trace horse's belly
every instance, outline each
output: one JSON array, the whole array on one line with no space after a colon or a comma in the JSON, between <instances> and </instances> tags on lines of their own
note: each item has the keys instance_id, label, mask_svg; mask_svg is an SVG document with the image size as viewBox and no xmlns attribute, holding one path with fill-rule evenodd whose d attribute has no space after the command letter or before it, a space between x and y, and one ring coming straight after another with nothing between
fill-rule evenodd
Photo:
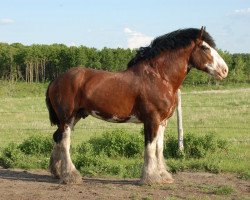
<instances>
[{"instance_id":1,"label":"horse's belly","mask_svg":"<svg viewBox=\"0 0 250 200\"><path fill-rule=\"evenodd\" d=\"M138 117L134 115L130 115L127 117L119 117L115 115L112 115L101 113L98 111L91 111L90 113L93 117L104 120L109 122L118 123L141 123L141 121L137 118Z\"/></svg>"}]
</instances>

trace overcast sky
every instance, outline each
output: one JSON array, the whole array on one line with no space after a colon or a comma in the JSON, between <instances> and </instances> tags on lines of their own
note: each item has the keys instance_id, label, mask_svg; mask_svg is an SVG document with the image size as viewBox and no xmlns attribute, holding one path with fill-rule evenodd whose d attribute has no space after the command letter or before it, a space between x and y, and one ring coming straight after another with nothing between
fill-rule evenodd
<instances>
[{"instance_id":1,"label":"overcast sky","mask_svg":"<svg viewBox=\"0 0 250 200\"><path fill-rule=\"evenodd\" d=\"M115 48L119 47L126 48L139 48L137 47L148 45L153 38L178 29L192 27L199 28L206 25L207 30L215 40L218 48L234 53L250 53L250 0L0 0L0 42L5 42L10 43L19 42L28 45L36 43L43 44L62 43L69 46L76 45L76 46L83 45L90 47L101 48L105 47Z\"/></svg>"}]
</instances>

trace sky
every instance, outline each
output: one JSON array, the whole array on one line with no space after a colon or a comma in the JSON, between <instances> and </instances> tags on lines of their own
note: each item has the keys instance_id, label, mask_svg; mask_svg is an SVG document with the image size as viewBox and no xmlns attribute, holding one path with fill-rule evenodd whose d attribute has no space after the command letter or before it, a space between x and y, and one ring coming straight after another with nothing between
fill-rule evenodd
<instances>
[{"instance_id":1,"label":"sky","mask_svg":"<svg viewBox=\"0 0 250 200\"><path fill-rule=\"evenodd\" d=\"M61 43L70 46L78 46L83 45L89 47L94 47L100 49L104 47L113 48L136 48L149 45L151 40L158 36L183 28L199 28L206 25L206 29L214 39L218 48L231 53L250 53L250 0L0 0L0 42L11 43L21 43L26 45L37 44L46 44Z\"/></svg>"}]
</instances>

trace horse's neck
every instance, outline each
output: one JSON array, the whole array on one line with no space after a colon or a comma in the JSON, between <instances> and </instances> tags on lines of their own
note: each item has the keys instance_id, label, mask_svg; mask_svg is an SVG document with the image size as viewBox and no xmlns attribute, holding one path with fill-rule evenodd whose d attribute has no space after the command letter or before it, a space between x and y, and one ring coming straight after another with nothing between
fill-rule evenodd
<instances>
[{"instance_id":1,"label":"horse's neck","mask_svg":"<svg viewBox=\"0 0 250 200\"><path fill-rule=\"evenodd\" d=\"M184 80L186 76L188 68L188 64L189 60L192 50L191 46L190 48L188 48L176 51L170 51L166 52L160 57L158 57L158 63L156 67L158 72L161 76L163 80L168 82L172 85L173 89L173 90L177 90L180 87Z\"/></svg>"}]
</instances>

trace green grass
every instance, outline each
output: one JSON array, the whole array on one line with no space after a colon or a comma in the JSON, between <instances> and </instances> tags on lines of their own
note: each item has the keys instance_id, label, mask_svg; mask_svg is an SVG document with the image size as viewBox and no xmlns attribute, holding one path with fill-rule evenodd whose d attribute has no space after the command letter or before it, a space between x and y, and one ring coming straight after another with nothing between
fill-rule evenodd
<instances>
[{"instance_id":1,"label":"green grass","mask_svg":"<svg viewBox=\"0 0 250 200\"><path fill-rule=\"evenodd\" d=\"M218 195L229 195L233 193L234 193L234 189L231 186L225 185L216 186L218 185L200 185L197 187L201 189L206 193Z\"/></svg>"},{"instance_id":2,"label":"green grass","mask_svg":"<svg viewBox=\"0 0 250 200\"><path fill-rule=\"evenodd\" d=\"M224 138L230 138L230 140L242 141L246 141L247 137L249 139L249 134L250 107L249 109L250 101L250 90L245 91L237 90L233 90L225 93L185 93L182 95L183 103L183 111L184 129L193 132L199 133L209 132L213 132L217 135Z\"/></svg>"},{"instance_id":3,"label":"green grass","mask_svg":"<svg viewBox=\"0 0 250 200\"><path fill-rule=\"evenodd\" d=\"M184 140L187 133L191 133L195 135L204 135L210 133L214 134L219 138L227 140L230 145L230 151L214 152L201 159L190 159L182 160L170 159L166 162L175 169L179 170L188 169L201 170L208 169L215 172L225 171L239 173L241 178L249 179L250 141L250 107L250 85L246 85L235 86L231 89L227 86L209 86L209 89L226 89L230 91L222 93L195 93L192 91L202 91L206 89L206 86L194 87L182 87L183 120L184 130ZM46 108L44 95L48 84L37 84L15 83L4 82L0 81L0 150L7 146L11 142L19 144L29 137L35 135L51 136L57 127L51 127L48 117L48 113ZM111 131L118 128L136 133L141 131L143 125L129 124L117 124L105 122L92 117L88 117L77 124L72 135L72 144L74 148L81 143L95 136L99 136L104 132L109 130ZM169 121L166 133L177 133L176 116L175 114ZM248 88L248 90L238 90L243 88Z\"/></svg>"},{"instance_id":4,"label":"green grass","mask_svg":"<svg viewBox=\"0 0 250 200\"><path fill-rule=\"evenodd\" d=\"M45 95L45 92L48 85L48 83L35 83L17 82L9 82L0 80L0 97L12 97L16 98L25 97L35 97L39 96L40 97Z\"/></svg>"}]
</instances>

